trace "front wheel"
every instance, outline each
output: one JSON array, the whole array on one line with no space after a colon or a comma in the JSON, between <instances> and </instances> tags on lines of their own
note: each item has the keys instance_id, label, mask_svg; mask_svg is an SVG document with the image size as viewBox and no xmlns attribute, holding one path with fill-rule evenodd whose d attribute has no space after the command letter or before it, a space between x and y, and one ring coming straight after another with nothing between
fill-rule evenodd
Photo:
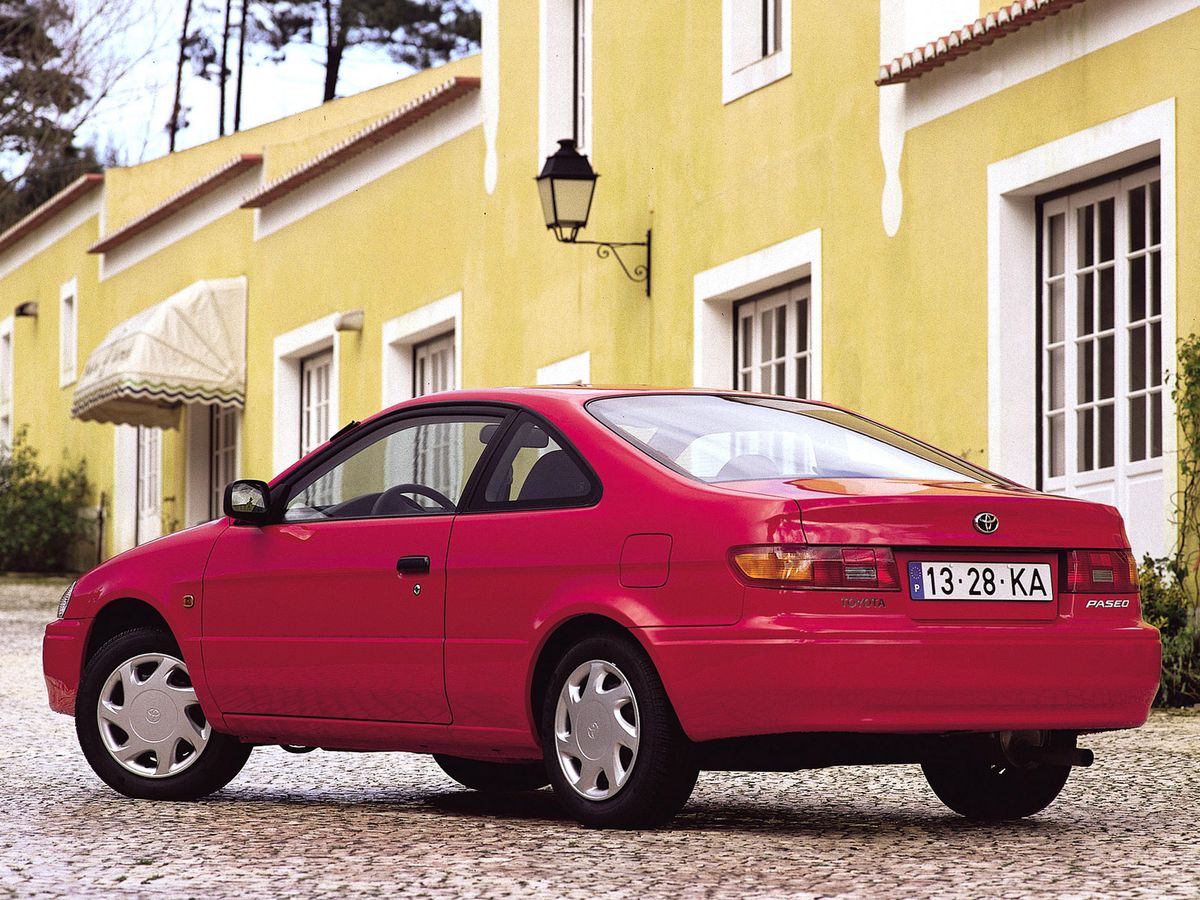
<instances>
[{"instance_id":1,"label":"front wheel","mask_svg":"<svg viewBox=\"0 0 1200 900\"><path fill-rule=\"evenodd\" d=\"M442 771L455 781L468 788L485 793L536 791L549 784L544 763L539 762L527 763L516 763L476 760L439 754L434 754L434 759Z\"/></svg>"},{"instance_id":2,"label":"front wheel","mask_svg":"<svg viewBox=\"0 0 1200 900\"><path fill-rule=\"evenodd\" d=\"M692 745L682 731L656 670L643 650L630 640L611 636L599 636L582 640L562 657L550 681L543 708L542 739L551 785L566 811L585 826L599 828L652 828L670 821L689 799L699 772Z\"/></svg>"},{"instance_id":3,"label":"front wheel","mask_svg":"<svg viewBox=\"0 0 1200 900\"><path fill-rule=\"evenodd\" d=\"M173 638L161 629L141 627L122 632L104 644L88 663L82 675L75 713L76 732L84 755L97 775L114 790L133 798L163 800L194 800L221 789L241 771L252 748L230 736L215 732L202 711L187 668Z\"/></svg>"},{"instance_id":4,"label":"front wheel","mask_svg":"<svg viewBox=\"0 0 1200 900\"><path fill-rule=\"evenodd\" d=\"M985 761L963 760L951 762L925 763L922 768L929 785L941 801L952 810L969 819L980 821L999 821L1019 819L1036 814L1050 805L1057 798L1071 771L1070 765L1038 765L1028 768L1006 764L991 764Z\"/></svg>"}]
</instances>

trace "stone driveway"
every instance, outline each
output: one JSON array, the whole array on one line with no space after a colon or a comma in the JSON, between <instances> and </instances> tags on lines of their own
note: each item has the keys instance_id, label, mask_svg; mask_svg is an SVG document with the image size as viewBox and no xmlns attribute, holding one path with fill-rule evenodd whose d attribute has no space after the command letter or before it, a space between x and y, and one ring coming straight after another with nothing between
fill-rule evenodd
<instances>
[{"instance_id":1,"label":"stone driveway","mask_svg":"<svg viewBox=\"0 0 1200 900\"><path fill-rule=\"evenodd\" d=\"M562 819L550 791L495 801L457 787L424 757L399 754L287 753L277 748L258 749L234 784L208 801L192 804L141 803L116 796L90 773L77 747L71 720L48 711L40 671L40 635L63 586L52 583L27 585L0 581L0 897L349 897L398 896L699 897L956 896L1200 896L1200 715L1157 715L1139 732L1088 737L1098 759L1091 770L1077 770L1056 805L1030 821L1000 826L972 825L941 808L914 767L847 768L790 775L704 774L691 801L670 830L643 833L594 833Z\"/></svg>"}]
</instances>

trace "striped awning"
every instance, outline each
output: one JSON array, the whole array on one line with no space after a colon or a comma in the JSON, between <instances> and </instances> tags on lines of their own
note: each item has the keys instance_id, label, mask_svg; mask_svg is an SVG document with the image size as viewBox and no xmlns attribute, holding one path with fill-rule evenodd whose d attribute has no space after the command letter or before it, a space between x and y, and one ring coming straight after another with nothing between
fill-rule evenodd
<instances>
[{"instance_id":1,"label":"striped awning","mask_svg":"<svg viewBox=\"0 0 1200 900\"><path fill-rule=\"evenodd\" d=\"M244 403L246 344L246 281L242 277L197 282L117 325L91 354L75 388L71 416L83 420L158 427L178 427L181 405L191 403L241 407Z\"/></svg>"}]
</instances>

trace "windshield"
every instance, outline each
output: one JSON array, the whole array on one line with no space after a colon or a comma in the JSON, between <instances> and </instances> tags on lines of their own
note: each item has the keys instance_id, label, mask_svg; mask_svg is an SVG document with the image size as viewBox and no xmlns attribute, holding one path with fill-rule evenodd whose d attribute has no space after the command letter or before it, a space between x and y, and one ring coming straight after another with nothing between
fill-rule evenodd
<instances>
[{"instance_id":1,"label":"windshield","mask_svg":"<svg viewBox=\"0 0 1200 900\"><path fill-rule=\"evenodd\" d=\"M996 478L969 464L853 414L817 404L773 398L723 395L649 394L592 400L586 407L600 421L657 460L678 471L707 482L772 479L880 477L917 480L993 482Z\"/></svg>"}]
</instances>

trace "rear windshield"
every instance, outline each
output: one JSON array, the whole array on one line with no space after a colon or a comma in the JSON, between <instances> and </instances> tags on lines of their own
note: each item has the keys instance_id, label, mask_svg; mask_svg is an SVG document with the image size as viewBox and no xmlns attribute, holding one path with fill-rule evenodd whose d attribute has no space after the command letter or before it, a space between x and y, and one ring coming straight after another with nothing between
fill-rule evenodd
<instances>
[{"instance_id":1,"label":"rear windshield","mask_svg":"<svg viewBox=\"0 0 1200 900\"><path fill-rule=\"evenodd\" d=\"M955 457L922 444L851 413L811 403L774 398L721 395L649 394L597 399L586 404L589 411L604 424L654 458L673 469L710 483L744 480L775 479L879 477L916 480L994 482L995 477Z\"/></svg>"}]
</instances>

